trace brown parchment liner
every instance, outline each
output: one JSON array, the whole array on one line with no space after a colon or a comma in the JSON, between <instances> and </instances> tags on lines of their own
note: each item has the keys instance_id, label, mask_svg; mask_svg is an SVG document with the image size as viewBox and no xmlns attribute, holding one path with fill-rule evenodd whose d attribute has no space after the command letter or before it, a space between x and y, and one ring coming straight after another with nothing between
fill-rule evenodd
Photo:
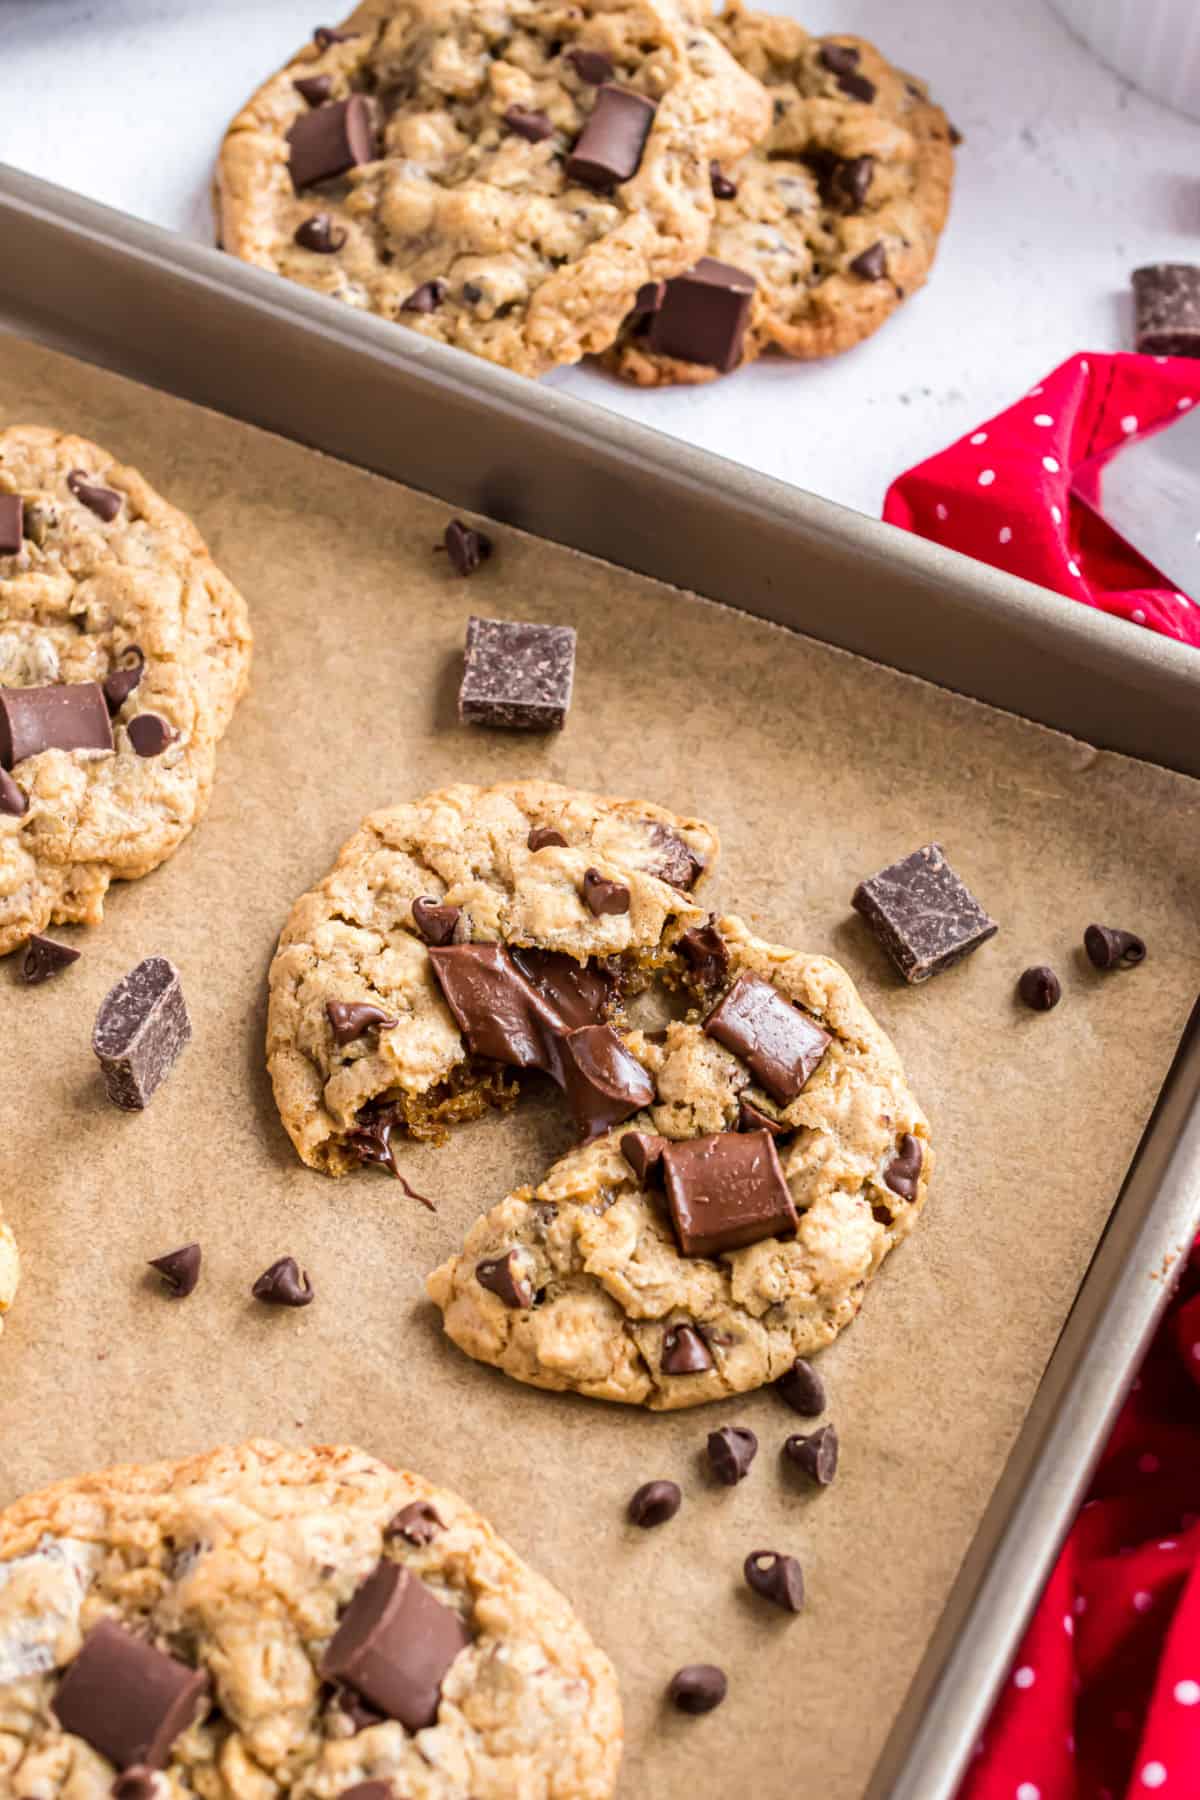
<instances>
[{"instance_id":1,"label":"brown parchment liner","mask_svg":"<svg viewBox=\"0 0 1200 1800\"><path fill-rule=\"evenodd\" d=\"M620 1669L628 1726L622 1794L633 1800L689 1800L729 1788L766 1800L849 1800L861 1792L1030 1400L1168 1064L1200 977L1200 783L1090 748L908 678L500 526L493 558L466 583L436 554L446 506L221 417L7 338L0 342L0 421L54 424L98 439L190 514L250 604L257 643L252 685L222 746L210 816L163 870L111 893L101 929L61 933L85 953L57 982L27 990L0 964L0 1188L23 1250L24 1281L0 1347L0 1504L56 1478L118 1461L177 1456L258 1433L293 1441L350 1441L464 1492L573 1602ZM840 957L897 1043L934 1130L939 1166L923 1223L883 1269L856 1324L820 1359L843 1449L837 1484L814 1499L779 1462L780 1444L799 1423L770 1392L668 1417L536 1392L470 1362L443 1339L422 1282L481 1210L567 1145L566 1118L550 1097L467 1127L446 1150L410 1149L405 1174L440 1206L433 1217L374 1169L336 1183L301 1167L277 1120L262 1060L266 969L286 911L369 810L454 780L487 780L540 775L710 816L725 842L712 903L743 913L764 937ZM912 991L895 979L847 903L856 879L935 837L1002 927L968 964ZM570 623L579 631L577 690L566 731L544 738L460 728L453 706L468 612ZM98 1001L122 972L153 951L180 965L195 1041L146 1115L122 1116L106 1104L88 1040ZM797 1620L767 1608L742 1587L741 1559L757 1547L799 1554L811 1597ZM733 1491L709 1485L701 1459L707 1431L735 1420L754 1427L762 1447L750 1478ZM666 1712L661 1692L679 1663L712 1660L729 1671L728 1702L700 1721ZM1151 952L1137 972L1100 977L1075 948L1091 918L1140 930ZM318 1299L300 1314L267 1310L248 1298L253 1277L284 1252L309 1268ZM141 1262L196 1237L206 1252L200 1289L184 1304L162 1300ZM622 1517L631 1490L655 1476L681 1481L685 1506L666 1528L640 1533ZM1015 1005L1015 976L1045 959L1063 976L1063 1004L1045 1017Z\"/></svg>"}]
</instances>

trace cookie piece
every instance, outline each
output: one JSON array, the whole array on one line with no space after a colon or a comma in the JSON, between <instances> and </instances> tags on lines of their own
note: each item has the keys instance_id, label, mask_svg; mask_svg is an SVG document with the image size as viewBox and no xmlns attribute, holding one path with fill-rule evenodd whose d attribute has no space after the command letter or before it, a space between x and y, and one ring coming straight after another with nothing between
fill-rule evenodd
<instances>
[{"instance_id":1,"label":"cookie piece","mask_svg":"<svg viewBox=\"0 0 1200 1800\"><path fill-rule=\"evenodd\" d=\"M473 1226L460 1253L434 1272L427 1284L449 1335L468 1354L532 1385L667 1410L698 1404L769 1383L834 1338L856 1315L868 1284L887 1254L913 1227L924 1203L933 1164L928 1124L909 1089L896 1052L837 963L762 942L736 917L713 921L726 950L725 972L688 1019L674 1021L662 1043L630 1030L628 1046L655 1078L657 1100L627 1125L561 1158L538 1186L513 1192ZM671 1214L676 1205L669 1169L665 1195L656 1168L671 1157L670 1145L745 1129L739 1118L748 1102L763 1157L777 1157L798 1216L796 1231L706 1255L683 1255ZM480 1264L507 1256L517 1258L533 1298L528 1308L508 1305L478 1279ZM797 1012L805 1025L828 1035L828 1043L794 1098L781 1098L811 1063L798 1039L788 1047L787 1014ZM752 1031L729 1030L728 995L748 990L779 1005L758 1008ZM664 1158L644 1158L633 1131L669 1140Z\"/></svg>"},{"instance_id":2,"label":"cookie piece","mask_svg":"<svg viewBox=\"0 0 1200 1800\"><path fill-rule=\"evenodd\" d=\"M336 1175L367 1162L391 1163L393 1137L441 1138L454 1123L516 1100L513 1066L549 1068L558 1031L603 1022L624 984L637 983L664 958L666 943L704 917L690 893L719 855L714 828L643 802L608 799L530 780L487 788L459 785L371 816L343 848L330 875L294 905L270 971L267 1060L282 1121L305 1163ZM386 1019L341 1043L328 1008L367 1004Z\"/></svg>"},{"instance_id":3,"label":"cookie piece","mask_svg":"<svg viewBox=\"0 0 1200 1800\"><path fill-rule=\"evenodd\" d=\"M702 255L713 213L709 161L738 156L767 129L770 107L763 89L676 0L592 0L570 7L553 0L509 0L490 8L464 0L366 0L330 41L309 45L263 86L233 122L223 144L215 183L220 235L225 250L325 293L531 376L611 345L642 284L677 274ZM296 82L327 79L329 98L314 109Z\"/></svg>"},{"instance_id":4,"label":"cookie piece","mask_svg":"<svg viewBox=\"0 0 1200 1800\"><path fill-rule=\"evenodd\" d=\"M123 1467L61 1483L0 1511L0 1793L106 1800L120 1771L149 1761L160 1771L155 1791L257 1800L267 1788L303 1800L334 1800L369 1779L394 1793L444 1800L504 1792L515 1766L529 1790L575 1800L605 1800L614 1793L621 1741L621 1712L614 1672L561 1595L517 1557L484 1520L457 1496L348 1447L290 1448L260 1441L175 1463ZM363 1609L381 1593L388 1606L370 1658L355 1653ZM402 1520L420 1515L424 1530L405 1531Z\"/></svg>"},{"instance_id":5,"label":"cookie piece","mask_svg":"<svg viewBox=\"0 0 1200 1800\"><path fill-rule=\"evenodd\" d=\"M927 277L946 218L953 177L952 127L918 80L893 68L871 44L852 36L814 38L790 18L755 12L733 0L711 28L743 66L767 87L773 106L773 122L766 138L736 165L722 164L713 176L720 198L706 254L754 279L756 293L739 360L751 361L768 349L806 360L844 351L872 333ZM629 321L607 361L618 375L644 386L704 382L722 371L710 361L682 356L674 334L664 335L655 311Z\"/></svg>"},{"instance_id":6,"label":"cookie piece","mask_svg":"<svg viewBox=\"0 0 1200 1800\"><path fill-rule=\"evenodd\" d=\"M35 426L15 426L0 432L0 492L22 499L23 535L16 552L0 556L0 688L59 694L63 683L111 714L111 748L92 730L89 747L67 748L63 718L43 719L37 728L51 747L33 753L31 704L22 702L20 740L9 747L13 765L0 785L0 956L54 923L97 923L110 882L146 875L177 848L206 807L214 773L216 748L248 679L251 639L244 600L215 565L193 524L152 489L141 475L83 439Z\"/></svg>"}]
</instances>

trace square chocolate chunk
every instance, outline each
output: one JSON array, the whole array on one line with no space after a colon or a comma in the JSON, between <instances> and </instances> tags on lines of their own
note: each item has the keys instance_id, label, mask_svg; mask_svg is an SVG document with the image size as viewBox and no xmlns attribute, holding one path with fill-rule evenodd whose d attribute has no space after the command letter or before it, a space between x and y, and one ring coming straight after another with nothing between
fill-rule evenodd
<instances>
[{"instance_id":1,"label":"square chocolate chunk","mask_svg":"<svg viewBox=\"0 0 1200 1800\"><path fill-rule=\"evenodd\" d=\"M690 270L667 282L661 304L652 316L648 337L650 348L664 355L712 367L721 372L731 372L741 358L745 330L749 320L756 283L752 274L705 256Z\"/></svg>"},{"instance_id":2,"label":"square chocolate chunk","mask_svg":"<svg viewBox=\"0 0 1200 1800\"><path fill-rule=\"evenodd\" d=\"M109 992L100 1008L93 1034L93 1050L100 1062L109 1099L123 1110L143 1110L191 1038L191 1028L177 968L163 956L152 956L137 965Z\"/></svg>"},{"instance_id":3,"label":"square chocolate chunk","mask_svg":"<svg viewBox=\"0 0 1200 1800\"><path fill-rule=\"evenodd\" d=\"M687 1256L717 1256L771 1237L793 1236L797 1227L797 1216L770 1133L765 1130L746 1134L722 1133L665 1145L663 1156L667 1202L682 1255Z\"/></svg>"},{"instance_id":4,"label":"square chocolate chunk","mask_svg":"<svg viewBox=\"0 0 1200 1800\"><path fill-rule=\"evenodd\" d=\"M571 700L574 675L576 634L573 628L471 616L468 621L464 672L459 698L459 711L462 722L518 730L541 731L562 729Z\"/></svg>"},{"instance_id":5,"label":"square chocolate chunk","mask_svg":"<svg viewBox=\"0 0 1200 1800\"><path fill-rule=\"evenodd\" d=\"M1131 276L1135 305L1135 345L1138 352L1155 355L1200 357L1200 266L1180 263L1163 263L1136 268Z\"/></svg>"},{"instance_id":6,"label":"square chocolate chunk","mask_svg":"<svg viewBox=\"0 0 1200 1800\"><path fill-rule=\"evenodd\" d=\"M926 845L857 886L851 904L861 914L905 980L915 985L957 963L994 935L999 928L949 866L940 844Z\"/></svg>"}]
</instances>

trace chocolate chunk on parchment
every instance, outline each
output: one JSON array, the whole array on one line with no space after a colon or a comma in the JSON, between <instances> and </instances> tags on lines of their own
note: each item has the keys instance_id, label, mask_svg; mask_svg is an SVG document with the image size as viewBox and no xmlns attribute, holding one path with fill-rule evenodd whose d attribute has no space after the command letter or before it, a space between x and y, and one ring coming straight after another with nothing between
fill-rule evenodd
<instances>
[{"instance_id":1,"label":"chocolate chunk on parchment","mask_svg":"<svg viewBox=\"0 0 1200 1800\"><path fill-rule=\"evenodd\" d=\"M0 688L0 764L10 770L25 759L49 749L113 751L114 746L108 710L101 685L91 682Z\"/></svg>"},{"instance_id":2,"label":"chocolate chunk on parchment","mask_svg":"<svg viewBox=\"0 0 1200 1800\"><path fill-rule=\"evenodd\" d=\"M14 555L21 550L24 533L23 515L24 507L21 496L7 493L0 495L0 555Z\"/></svg>"},{"instance_id":3,"label":"chocolate chunk on parchment","mask_svg":"<svg viewBox=\"0 0 1200 1800\"><path fill-rule=\"evenodd\" d=\"M21 979L28 985L38 985L52 978L80 958L80 951L35 933L26 942L21 971Z\"/></svg>"},{"instance_id":4,"label":"chocolate chunk on parchment","mask_svg":"<svg viewBox=\"0 0 1200 1800\"><path fill-rule=\"evenodd\" d=\"M522 1265L521 1258L515 1250L509 1250L505 1255L480 1261L475 1267L475 1278L479 1285L497 1296L505 1305L514 1310L529 1310L533 1304L533 1287Z\"/></svg>"},{"instance_id":5,"label":"chocolate chunk on parchment","mask_svg":"<svg viewBox=\"0 0 1200 1800\"><path fill-rule=\"evenodd\" d=\"M653 350L667 356L729 372L739 363L756 284L748 272L706 256L687 272L668 281L661 305L651 317L647 340Z\"/></svg>"},{"instance_id":6,"label":"chocolate chunk on parchment","mask_svg":"<svg viewBox=\"0 0 1200 1800\"><path fill-rule=\"evenodd\" d=\"M593 866L584 871L581 888L582 898L594 916L621 915L629 912L631 901L630 889L624 884L604 876Z\"/></svg>"},{"instance_id":7,"label":"chocolate chunk on parchment","mask_svg":"<svg viewBox=\"0 0 1200 1800\"><path fill-rule=\"evenodd\" d=\"M356 94L344 101L321 105L297 118L287 134L289 172L296 191L343 174L351 168L372 161L376 153L376 136L371 105L364 95Z\"/></svg>"},{"instance_id":8,"label":"chocolate chunk on parchment","mask_svg":"<svg viewBox=\"0 0 1200 1800\"><path fill-rule=\"evenodd\" d=\"M152 956L142 961L113 988L102 1002L93 1032L92 1047L101 1064L109 1100L125 1110L143 1110L190 1039L191 1028L178 971L166 957Z\"/></svg>"},{"instance_id":9,"label":"chocolate chunk on parchment","mask_svg":"<svg viewBox=\"0 0 1200 1800\"><path fill-rule=\"evenodd\" d=\"M682 1494L678 1484L668 1480L654 1480L641 1485L631 1497L627 1510L627 1517L631 1523L643 1529L650 1529L668 1521L678 1513L682 1502Z\"/></svg>"},{"instance_id":10,"label":"chocolate chunk on parchment","mask_svg":"<svg viewBox=\"0 0 1200 1800\"><path fill-rule=\"evenodd\" d=\"M194 1242L148 1261L148 1266L154 1269L162 1278L170 1297L175 1299L187 1297L195 1290L200 1276L202 1260L202 1251L199 1243Z\"/></svg>"},{"instance_id":11,"label":"chocolate chunk on parchment","mask_svg":"<svg viewBox=\"0 0 1200 1800\"><path fill-rule=\"evenodd\" d=\"M566 1031L602 1022L615 1000L619 985L617 975L593 962L582 964L566 953L514 946L509 952L512 961L554 1009Z\"/></svg>"},{"instance_id":12,"label":"chocolate chunk on parchment","mask_svg":"<svg viewBox=\"0 0 1200 1800\"><path fill-rule=\"evenodd\" d=\"M394 1515L384 1530L385 1541L397 1536L416 1548L426 1545L445 1528L444 1522L430 1502L414 1500Z\"/></svg>"},{"instance_id":13,"label":"chocolate chunk on parchment","mask_svg":"<svg viewBox=\"0 0 1200 1800\"><path fill-rule=\"evenodd\" d=\"M706 1342L695 1326L687 1323L678 1323L669 1327L664 1334L660 1367L663 1374L678 1376L707 1372L713 1368L713 1358Z\"/></svg>"},{"instance_id":14,"label":"chocolate chunk on parchment","mask_svg":"<svg viewBox=\"0 0 1200 1800\"><path fill-rule=\"evenodd\" d=\"M1135 306L1135 348L1142 354L1200 357L1200 264L1163 263L1136 268L1131 275Z\"/></svg>"},{"instance_id":15,"label":"chocolate chunk on parchment","mask_svg":"<svg viewBox=\"0 0 1200 1800\"><path fill-rule=\"evenodd\" d=\"M145 657L139 645L130 645L122 654L121 663L111 671L102 684L105 701L111 715L115 715L140 684L145 670Z\"/></svg>"},{"instance_id":16,"label":"chocolate chunk on parchment","mask_svg":"<svg viewBox=\"0 0 1200 1800\"><path fill-rule=\"evenodd\" d=\"M472 943L429 947L429 958L442 993L472 1053L510 1066L536 1068L557 1076L559 1068L558 1041L563 1034L560 1014L521 971L503 945Z\"/></svg>"},{"instance_id":17,"label":"chocolate chunk on parchment","mask_svg":"<svg viewBox=\"0 0 1200 1800\"><path fill-rule=\"evenodd\" d=\"M317 254L335 254L345 246L348 234L345 228L335 226L331 215L320 211L303 220L294 232L294 242L300 247Z\"/></svg>"},{"instance_id":18,"label":"chocolate chunk on parchment","mask_svg":"<svg viewBox=\"0 0 1200 1800\"><path fill-rule=\"evenodd\" d=\"M1133 933L1120 928L1109 927L1093 923L1088 926L1084 935L1084 947L1090 962L1099 970L1106 971L1114 969L1135 967L1146 958L1146 945L1143 939Z\"/></svg>"},{"instance_id":19,"label":"chocolate chunk on parchment","mask_svg":"<svg viewBox=\"0 0 1200 1800\"><path fill-rule=\"evenodd\" d=\"M443 1679L460 1652L471 1644L472 1636L456 1612L436 1598L429 1588L401 1564L383 1560L354 1594L321 1661L322 1678L344 1681L390 1718L398 1720L412 1733L436 1722Z\"/></svg>"},{"instance_id":20,"label":"chocolate chunk on parchment","mask_svg":"<svg viewBox=\"0 0 1200 1800\"><path fill-rule=\"evenodd\" d=\"M614 73L614 65L610 57L603 52L580 47L573 47L567 51L565 59L570 63L581 80L590 85L599 86L611 79Z\"/></svg>"},{"instance_id":21,"label":"chocolate chunk on parchment","mask_svg":"<svg viewBox=\"0 0 1200 1800\"><path fill-rule=\"evenodd\" d=\"M828 1486L835 1477L838 1459L838 1439L835 1427L831 1424L820 1428L815 1433L790 1435L784 1442L783 1452L788 1461L820 1486Z\"/></svg>"},{"instance_id":22,"label":"chocolate chunk on parchment","mask_svg":"<svg viewBox=\"0 0 1200 1800\"><path fill-rule=\"evenodd\" d=\"M724 1672L716 1665L697 1664L681 1667L672 1678L668 1688L668 1697L677 1710L693 1716L703 1715L715 1709L726 1698L728 1683Z\"/></svg>"},{"instance_id":23,"label":"chocolate chunk on parchment","mask_svg":"<svg viewBox=\"0 0 1200 1800\"><path fill-rule=\"evenodd\" d=\"M791 1409L805 1417L816 1417L824 1411L826 1406L826 1392L823 1380L812 1364L798 1357L789 1370L774 1383L775 1390Z\"/></svg>"},{"instance_id":24,"label":"chocolate chunk on parchment","mask_svg":"<svg viewBox=\"0 0 1200 1800\"><path fill-rule=\"evenodd\" d=\"M656 111L656 105L644 96L611 83L599 87L594 107L565 164L567 178L595 191L606 192L630 179L638 170Z\"/></svg>"},{"instance_id":25,"label":"chocolate chunk on parchment","mask_svg":"<svg viewBox=\"0 0 1200 1800\"><path fill-rule=\"evenodd\" d=\"M852 906L860 913L904 979L914 985L960 962L998 932L998 927L947 863L942 846L932 842L859 884L852 898Z\"/></svg>"},{"instance_id":26,"label":"chocolate chunk on parchment","mask_svg":"<svg viewBox=\"0 0 1200 1800\"><path fill-rule=\"evenodd\" d=\"M464 673L459 696L459 715L464 723L531 731L562 730L571 701L577 636L573 628L518 621L504 621L472 616L468 621Z\"/></svg>"},{"instance_id":27,"label":"chocolate chunk on parchment","mask_svg":"<svg viewBox=\"0 0 1200 1800\"><path fill-rule=\"evenodd\" d=\"M655 1101L656 1089L648 1073L611 1025L590 1025L570 1032L561 1042L561 1078L567 1100L583 1143L591 1141Z\"/></svg>"},{"instance_id":28,"label":"chocolate chunk on parchment","mask_svg":"<svg viewBox=\"0 0 1200 1800\"><path fill-rule=\"evenodd\" d=\"M468 526L462 521L455 519L448 524L444 531L443 545L451 565L458 575L465 578L474 573L491 554L493 547L491 539L476 528Z\"/></svg>"},{"instance_id":29,"label":"chocolate chunk on parchment","mask_svg":"<svg viewBox=\"0 0 1200 1800\"><path fill-rule=\"evenodd\" d=\"M75 498L104 522L111 522L120 510L122 498L120 493L99 483L89 480L85 472L81 470L72 470L67 477L67 487Z\"/></svg>"},{"instance_id":30,"label":"chocolate chunk on parchment","mask_svg":"<svg viewBox=\"0 0 1200 1800\"><path fill-rule=\"evenodd\" d=\"M710 1470L719 1482L728 1486L735 1486L746 1477L757 1453L758 1441L756 1434L748 1427L726 1426L709 1433L706 1443L706 1456Z\"/></svg>"},{"instance_id":31,"label":"chocolate chunk on parchment","mask_svg":"<svg viewBox=\"0 0 1200 1800\"><path fill-rule=\"evenodd\" d=\"M820 1063L831 1041L830 1035L762 978L744 972L706 1017L703 1030L744 1061L757 1082L775 1100L786 1105L800 1093Z\"/></svg>"},{"instance_id":32,"label":"chocolate chunk on parchment","mask_svg":"<svg viewBox=\"0 0 1200 1800\"><path fill-rule=\"evenodd\" d=\"M138 1764L153 1769L164 1767L175 1739L191 1725L208 1687L207 1676L153 1647L105 1617L89 1631L74 1659L67 1667L49 1705L66 1731L82 1739L121 1770Z\"/></svg>"},{"instance_id":33,"label":"chocolate chunk on parchment","mask_svg":"<svg viewBox=\"0 0 1200 1800\"><path fill-rule=\"evenodd\" d=\"M315 1298L315 1291L306 1271L302 1271L293 1256L285 1256L278 1259L259 1275L251 1287L252 1297L267 1305L296 1309L307 1306Z\"/></svg>"},{"instance_id":34,"label":"chocolate chunk on parchment","mask_svg":"<svg viewBox=\"0 0 1200 1800\"><path fill-rule=\"evenodd\" d=\"M920 1139L914 1135L906 1133L901 1137L897 1153L884 1170L884 1183L902 1198L911 1200L915 1195L923 1162L923 1147Z\"/></svg>"},{"instance_id":35,"label":"chocolate chunk on parchment","mask_svg":"<svg viewBox=\"0 0 1200 1800\"><path fill-rule=\"evenodd\" d=\"M750 1133L719 1133L667 1145L662 1155L666 1192L673 1226L683 1256L714 1256L772 1237L794 1236L797 1225L797 1213L785 1181L771 1133L762 1131Z\"/></svg>"},{"instance_id":36,"label":"chocolate chunk on parchment","mask_svg":"<svg viewBox=\"0 0 1200 1800\"><path fill-rule=\"evenodd\" d=\"M372 1029L384 1030L394 1028L399 1021L375 1004L363 1002L343 1002L334 1000L326 1002L326 1012L335 1043L342 1048L360 1039Z\"/></svg>"},{"instance_id":37,"label":"chocolate chunk on parchment","mask_svg":"<svg viewBox=\"0 0 1200 1800\"><path fill-rule=\"evenodd\" d=\"M1061 982L1053 969L1047 965L1035 965L1024 970L1018 980L1018 993L1025 1005L1034 1011L1045 1012L1051 1010L1058 1004L1062 994Z\"/></svg>"},{"instance_id":38,"label":"chocolate chunk on parchment","mask_svg":"<svg viewBox=\"0 0 1200 1800\"><path fill-rule=\"evenodd\" d=\"M744 1574L749 1587L765 1599L791 1613L800 1613L804 1603L804 1586L801 1566L794 1556L766 1550L750 1552L744 1563Z\"/></svg>"}]
</instances>

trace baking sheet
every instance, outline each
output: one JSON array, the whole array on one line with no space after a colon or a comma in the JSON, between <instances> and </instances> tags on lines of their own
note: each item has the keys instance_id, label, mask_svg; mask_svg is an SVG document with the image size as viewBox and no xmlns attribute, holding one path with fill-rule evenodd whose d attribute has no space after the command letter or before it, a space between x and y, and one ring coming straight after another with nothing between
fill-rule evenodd
<instances>
[{"instance_id":1,"label":"baking sheet","mask_svg":"<svg viewBox=\"0 0 1200 1800\"><path fill-rule=\"evenodd\" d=\"M860 1794L1048 1357L1199 986L1200 783L1090 748L807 640L500 527L493 559L467 584L431 553L448 516L442 504L85 366L7 339L0 348L0 418L66 425L98 438L191 513L251 605L258 641L253 686L224 745L210 818L157 875L115 893L79 964L46 988L3 987L1 1186L24 1253L25 1281L0 1349L0 1503L58 1476L119 1460L177 1455L258 1432L296 1441L347 1439L461 1489L569 1596L619 1665L627 1711L626 1796L709 1794L715 1757L760 1799L842 1800ZM299 1166L276 1119L262 1061L265 968L286 909L370 808L446 782L529 774L648 797L716 820L726 848L712 903L743 912L764 935L839 955L898 1042L937 1137L940 1163L925 1222L885 1268L854 1328L821 1358L844 1451L837 1485L810 1500L778 1468L778 1447L797 1422L770 1393L663 1419L520 1388L445 1345L421 1283L480 1209L566 1144L564 1120L548 1103L468 1127L446 1151L412 1150L405 1172L441 1209L430 1217L373 1170L335 1185ZM1002 925L1002 934L962 968L910 992L891 976L847 901L856 878L935 836ZM544 740L463 730L453 714L460 645L470 610L571 623L581 635L575 704L565 733ZM196 1040L146 1115L126 1118L106 1106L88 1045L94 1009L118 975L151 951L180 963ZM811 1598L803 1618L765 1613L739 1578L744 1553L767 1545L802 1556ZM733 1491L709 1487L700 1460L706 1431L734 1419L754 1427L763 1447L750 1479ZM675 1666L703 1659L728 1668L731 1698L706 1721L665 1714L660 1693ZM1091 917L1141 930L1151 955L1136 973L1098 977L1074 948ZM194 1236L206 1246L205 1279L187 1305L168 1305L143 1278L140 1262ZM249 1302L253 1276L284 1252L309 1267L319 1298L302 1314L275 1314ZM623 1525L627 1494L656 1475L682 1481L685 1510L658 1533ZM1018 1011L1011 990L1021 967L1045 959L1060 968L1066 997L1049 1017Z\"/></svg>"}]
</instances>

